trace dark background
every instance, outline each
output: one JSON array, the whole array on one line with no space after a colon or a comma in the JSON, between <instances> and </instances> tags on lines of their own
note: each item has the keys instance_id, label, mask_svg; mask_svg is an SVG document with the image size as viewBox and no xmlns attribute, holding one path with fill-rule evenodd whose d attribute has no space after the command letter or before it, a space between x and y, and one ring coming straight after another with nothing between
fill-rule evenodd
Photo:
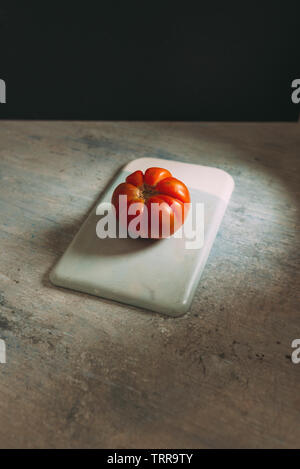
<instances>
[{"instance_id":1,"label":"dark background","mask_svg":"<svg viewBox=\"0 0 300 469\"><path fill-rule=\"evenodd\" d=\"M291 102L291 81L300 76L300 2L253 2L249 1L231 2L172 2L163 0L159 3L147 1L59 3L44 2L0 3L1 49L0 77L7 82L7 104L0 104L0 118L40 119L159 120L258 120L298 120L300 106Z\"/></svg>"}]
</instances>

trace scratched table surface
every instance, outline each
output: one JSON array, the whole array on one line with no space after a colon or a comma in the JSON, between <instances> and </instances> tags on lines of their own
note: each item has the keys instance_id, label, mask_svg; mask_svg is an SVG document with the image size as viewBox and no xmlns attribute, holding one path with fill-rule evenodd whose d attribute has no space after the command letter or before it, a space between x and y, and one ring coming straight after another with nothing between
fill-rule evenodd
<instances>
[{"instance_id":1,"label":"scratched table surface","mask_svg":"<svg viewBox=\"0 0 300 469\"><path fill-rule=\"evenodd\" d=\"M300 447L300 366L291 361L291 340L300 337L300 311L299 252L300 124L262 124L234 123L31 122L0 121L0 337L6 342L6 363L0 363L0 448L250 448L275 447ZM91 296L55 287L49 281L49 272L65 250L100 194L121 167L131 160L144 155L218 167L228 171L235 179L236 187L213 247L189 313L176 319ZM161 275L168 275L168 267Z\"/></svg>"}]
</instances>

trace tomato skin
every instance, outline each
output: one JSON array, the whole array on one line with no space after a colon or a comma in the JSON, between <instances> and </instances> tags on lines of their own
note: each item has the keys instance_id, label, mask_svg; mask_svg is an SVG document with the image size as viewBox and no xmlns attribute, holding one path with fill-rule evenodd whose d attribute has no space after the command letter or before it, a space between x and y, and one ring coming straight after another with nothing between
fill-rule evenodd
<instances>
[{"instance_id":1,"label":"tomato skin","mask_svg":"<svg viewBox=\"0 0 300 469\"><path fill-rule=\"evenodd\" d=\"M145 184L152 186L156 186L157 185L159 181L163 180L164 178L171 177L171 173L167 170L162 168L152 167L154 168L148 168L145 173L144 180Z\"/></svg>"},{"instance_id":2,"label":"tomato skin","mask_svg":"<svg viewBox=\"0 0 300 469\"><path fill-rule=\"evenodd\" d=\"M143 185L144 181L144 176L142 171L138 170L131 174L126 178L126 182L129 183L130 183L138 187Z\"/></svg>"},{"instance_id":3,"label":"tomato skin","mask_svg":"<svg viewBox=\"0 0 300 469\"><path fill-rule=\"evenodd\" d=\"M186 203L190 203L190 195L188 190L184 183L177 179L172 177L167 177L159 182L156 187L159 192L163 193L180 200L181 202Z\"/></svg>"},{"instance_id":4,"label":"tomato skin","mask_svg":"<svg viewBox=\"0 0 300 469\"><path fill-rule=\"evenodd\" d=\"M136 215L129 215L128 212L129 206L133 203L140 203L144 204L144 199L140 196L140 192L138 188L132 184L126 182L120 184L114 191L111 203L115 206L117 218L119 218L120 212L121 210L119 206L119 196L126 195L127 197L127 205L125 208L128 221L128 225L132 219L134 219Z\"/></svg>"},{"instance_id":5,"label":"tomato skin","mask_svg":"<svg viewBox=\"0 0 300 469\"><path fill-rule=\"evenodd\" d=\"M145 174L139 170L127 176L126 182L120 184L114 191L112 198L112 203L116 209L116 215L118 219L124 219L121 212L121 207L119 201L119 195L127 195L127 204L122 209L126 210L127 222L127 228L131 221L139 214L143 217L146 213L145 207L147 208L148 224L148 231L145 233L141 233L141 237L152 238L163 238L174 233L184 223L188 210L188 205L184 210L185 204L190 204L190 195L188 189L183 182L173 177L169 171L163 168L154 167L146 169ZM139 203L137 213L129 214L131 204ZM157 217L158 223L158 227L154 227L155 214ZM154 214L152 219L151 214Z\"/></svg>"}]
</instances>

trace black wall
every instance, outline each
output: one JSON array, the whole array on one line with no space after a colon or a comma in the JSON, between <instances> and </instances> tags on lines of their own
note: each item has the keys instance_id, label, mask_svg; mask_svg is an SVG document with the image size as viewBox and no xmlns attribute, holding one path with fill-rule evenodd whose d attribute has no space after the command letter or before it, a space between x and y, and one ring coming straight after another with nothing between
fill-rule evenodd
<instances>
[{"instance_id":1,"label":"black wall","mask_svg":"<svg viewBox=\"0 0 300 469\"><path fill-rule=\"evenodd\" d=\"M0 118L57 119L213 120L297 120L300 106L291 102L291 81L300 76L300 2L264 2L242 1L233 3L224 1L172 2L163 0L159 3L147 1L132 2L127 0L121 2L107 1L53 4L41 1L35 4L28 2L0 4L1 50L0 77L7 82L7 104L0 104Z\"/></svg>"}]
</instances>

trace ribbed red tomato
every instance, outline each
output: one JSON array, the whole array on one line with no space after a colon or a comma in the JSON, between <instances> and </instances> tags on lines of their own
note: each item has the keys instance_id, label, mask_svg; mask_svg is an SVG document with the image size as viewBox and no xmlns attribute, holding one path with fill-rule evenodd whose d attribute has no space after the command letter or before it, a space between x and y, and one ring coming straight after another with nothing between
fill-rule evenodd
<instances>
[{"instance_id":1,"label":"ribbed red tomato","mask_svg":"<svg viewBox=\"0 0 300 469\"><path fill-rule=\"evenodd\" d=\"M130 232L130 224L139 215L139 222L135 228L141 229L140 236L148 238L161 238L172 234L184 223L188 210L190 199L189 191L183 182L173 177L171 173L166 169L155 167L151 167L146 170L144 174L141 170L136 171L128 176L125 182L120 184L114 191L112 198L112 203L115 207L117 216L120 222L126 218L128 231ZM122 206L119 196L123 196L127 196L127 204ZM143 223L147 217L147 224ZM138 210L134 211L137 206ZM133 204L138 204L133 207Z\"/></svg>"}]
</instances>

